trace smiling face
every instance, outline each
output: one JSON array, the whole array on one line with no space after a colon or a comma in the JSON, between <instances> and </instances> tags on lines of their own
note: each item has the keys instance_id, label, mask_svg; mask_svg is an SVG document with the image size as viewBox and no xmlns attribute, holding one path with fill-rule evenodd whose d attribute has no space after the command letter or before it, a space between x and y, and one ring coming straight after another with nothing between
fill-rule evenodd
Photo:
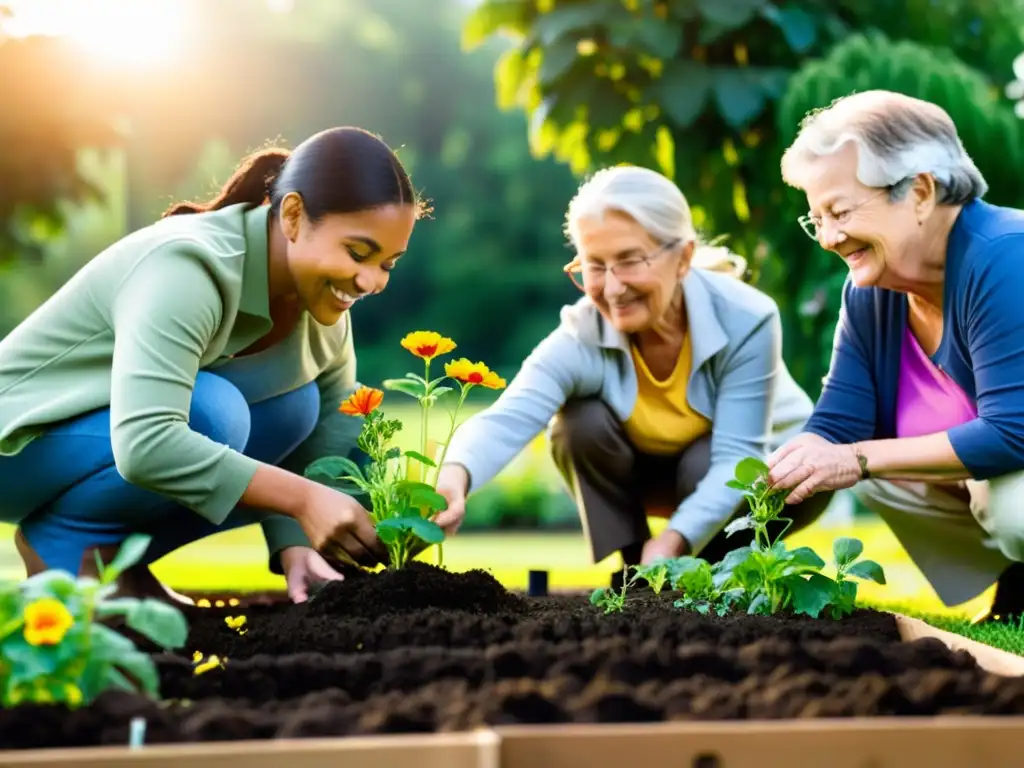
<instances>
[{"instance_id":1,"label":"smiling face","mask_svg":"<svg viewBox=\"0 0 1024 768\"><path fill-rule=\"evenodd\" d=\"M865 186L856 178L857 160L856 144L849 142L834 154L818 158L808 166L804 188L809 207L809 217L817 226L817 238L822 247L838 254L849 267L853 283L860 287L874 286L893 287L914 270L914 252L922 236L921 212L930 210L929 185L915 182L902 200L890 201L887 190Z\"/></svg>"},{"instance_id":2,"label":"smiling face","mask_svg":"<svg viewBox=\"0 0 1024 768\"><path fill-rule=\"evenodd\" d=\"M298 195L289 195L281 202L281 228L287 242L287 265L295 290L305 307L317 322L326 326L334 325L347 310L361 297L382 292L388 283L390 272L406 249L416 220L416 211L414 205L387 205L354 213L327 215L314 224L307 218Z\"/></svg>"},{"instance_id":3,"label":"smiling face","mask_svg":"<svg viewBox=\"0 0 1024 768\"><path fill-rule=\"evenodd\" d=\"M575 223L575 243L582 269L583 289L604 317L619 331L630 335L651 329L668 314L681 279L687 271L693 244L666 246L652 238L648 232L631 217L620 212L610 211L599 217L582 218Z\"/></svg>"}]
</instances>

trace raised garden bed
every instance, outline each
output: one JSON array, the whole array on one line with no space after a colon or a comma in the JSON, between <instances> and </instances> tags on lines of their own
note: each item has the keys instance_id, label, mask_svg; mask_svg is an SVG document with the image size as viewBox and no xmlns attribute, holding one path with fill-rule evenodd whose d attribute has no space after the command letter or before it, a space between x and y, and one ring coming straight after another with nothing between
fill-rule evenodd
<instances>
[{"instance_id":1,"label":"raised garden bed","mask_svg":"<svg viewBox=\"0 0 1024 768\"><path fill-rule=\"evenodd\" d=\"M945 715L1016 715L1024 713L1024 680L987 672L967 650L953 650L936 637L903 640L920 625L904 625L892 614L861 610L839 621L798 616L703 615L673 607L673 595L634 593L623 612L606 615L583 595L530 598L509 593L483 571L455 574L416 562L403 570L356 576L329 586L303 606L263 599L263 604L188 609L191 636L180 654L157 654L163 704L124 691L104 693L92 705L70 712L61 707L26 705L0 712L0 748L15 749L127 744L131 718L146 718L146 744L462 731L519 724L630 723L676 720L721 721ZM195 651L226 661L196 675ZM242 628L230 628L225 618L246 615ZM989 666L1010 656L993 651Z\"/></svg>"}]
</instances>

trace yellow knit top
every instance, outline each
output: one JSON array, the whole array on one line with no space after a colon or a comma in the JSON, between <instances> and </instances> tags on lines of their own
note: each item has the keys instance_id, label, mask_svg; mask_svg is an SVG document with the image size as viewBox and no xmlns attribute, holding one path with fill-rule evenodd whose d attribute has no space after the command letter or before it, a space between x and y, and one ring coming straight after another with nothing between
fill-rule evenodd
<instances>
[{"instance_id":1,"label":"yellow knit top","mask_svg":"<svg viewBox=\"0 0 1024 768\"><path fill-rule=\"evenodd\" d=\"M628 436L638 450L647 454L669 455L681 452L696 439L709 432L711 428L711 422L691 409L687 400L687 389L692 363L692 349L689 332L685 337L676 366L667 379L659 380L652 374L636 346L630 345L638 382L638 396L633 410L624 427Z\"/></svg>"}]
</instances>

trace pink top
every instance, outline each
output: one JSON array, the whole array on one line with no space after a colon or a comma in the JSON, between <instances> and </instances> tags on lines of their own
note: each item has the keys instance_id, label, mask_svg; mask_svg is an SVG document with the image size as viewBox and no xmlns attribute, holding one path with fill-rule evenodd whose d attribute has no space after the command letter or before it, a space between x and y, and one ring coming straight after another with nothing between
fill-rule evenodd
<instances>
[{"instance_id":1,"label":"pink top","mask_svg":"<svg viewBox=\"0 0 1024 768\"><path fill-rule=\"evenodd\" d=\"M976 406L961 388L947 375L938 368L925 353L908 325L903 336L896 411L896 434L898 438L919 436L938 433L976 418L977 414Z\"/></svg>"}]
</instances>

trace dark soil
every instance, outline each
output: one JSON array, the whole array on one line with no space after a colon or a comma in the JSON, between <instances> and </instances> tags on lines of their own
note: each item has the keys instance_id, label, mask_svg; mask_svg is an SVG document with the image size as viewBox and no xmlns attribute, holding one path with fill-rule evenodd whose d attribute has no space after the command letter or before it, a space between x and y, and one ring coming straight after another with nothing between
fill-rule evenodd
<instances>
[{"instance_id":1,"label":"dark soil","mask_svg":"<svg viewBox=\"0 0 1024 768\"><path fill-rule=\"evenodd\" d=\"M0 712L0 749L126 743L131 717L147 718L147 743L458 730L517 723L612 722L957 714L1024 714L1024 680L1002 678L982 671L968 654L951 652L938 641L899 642L895 621L889 614L863 610L841 621L800 617L708 617L672 608L672 595L641 593L628 601L625 613L605 616L583 596L527 598L510 594L483 571L455 575L419 562L404 572L355 576L329 586L303 606L261 599L239 607L189 609L192 636L180 655L157 655L165 701L159 704L131 694L107 693L92 705L71 713L60 707L26 707ZM196 676L190 656L195 650L227 657L227 666ZM247 615L245 635L226 627L225 616Z\"/></svg>"}]
</instances>

